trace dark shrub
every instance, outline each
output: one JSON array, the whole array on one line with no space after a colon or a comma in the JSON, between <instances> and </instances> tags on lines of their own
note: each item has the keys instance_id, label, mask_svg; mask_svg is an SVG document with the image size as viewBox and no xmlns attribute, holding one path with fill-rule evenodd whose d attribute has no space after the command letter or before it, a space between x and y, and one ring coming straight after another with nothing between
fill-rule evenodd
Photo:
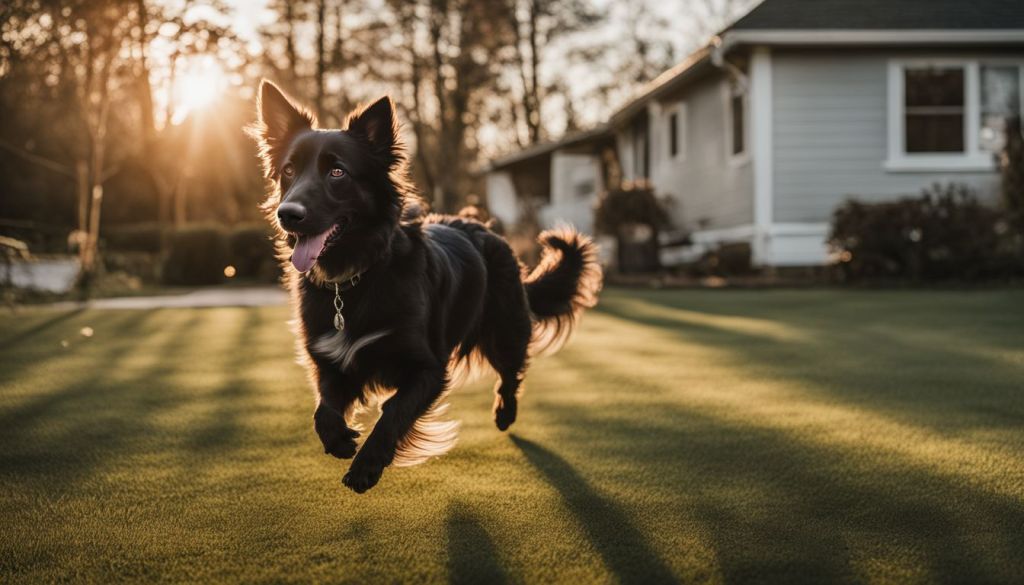
<instances>
[{"instance_id":1,"label":"dark shrub","mask_svg":"<svg viewBox=\"0 0 1024 585\"><path fill-rule=\"evenodd\" d=\"M244 224L233 229L228 236L229 263L235 267L238 278L254 279L266 282L272 282L278 279L280 275L279 266L275 258L275 253L273 241L273 233L268 225L260 224Z\"/></svg>"},{"instance_id":2,"label":"dark shrub","mask_svg":"<svg viewBox=\"0 0 1024 585\"><path fill-rule=\"evenodd\" d=\"M150 222L122 226L110 227L102 230L101 235L105 249L118 252L142 252L154 254L161 252L162 238L164 231L158 223Z\"/></svg>"},{"instance_id":3,"label":"dark shrub","mask_svg":"<svg viewBox=\"0 0 1024 585\"><path fill-rule=\"evenodd\" d=\"M659 249L659 232L669 226L669 215L664 205L655 195L651 187L645 183L635 185L625 185L611 190L602 196L595 211L595 230L599 233L615 236L617 243L617 269L623 273L656 271L660 266L658 255Z\"/></svg>"},{"instance_id":4,"label":"dark shrub","mask_svg":"<svg viewBox=\"0 0 1024 585\"><path fill-rule=\"evenodd\" d=\"M906 198L891 202L869 204L850 200L834 212L830 244L841 279L853 281L880 279L945 280L973 280L1011 276L1020 267L1008 239L1009 225L999 210L981 204L967 186L952 184L944 186L935 185L916 198Z\"/></svg>"},{"instance_id":5,"label":"dark shrub","mask_svg":"<svg viewBox=\"0 0 1024 585\"><path fill-rule=\"evenodd\" d=\"M145 252L120 252L108 251L101 256L106 273L122 273L137 278L141 283L154 284L161 281L161 265L158 254Z\"/></svg>"},{"instance_id":6,"label":"dark shrub","mask_svg":"<svg viewBox=\"0 0 1024 585\"><path fill-rule=\"evenodd\" d=\"M196 225L180 228L169 235L169 252L163 264L163 279L166 284L181 285L204 285L221 283L224 277L224 269L229 264L227 239L222 229L215 226Z\"/></svg>"},{"instance_id":7,"label":"dark shrub","mask_svg":"<svg viewBox=\"0 0 1024 585\"><path fill-rule=\"evenodd\" d=\"M1015 117L1008 120L1006 130L1006 143L1000 158L1000 165L1002 177L1002 190L1003 202L1012 226L1016 232L1017 237L1024 237L1024 136L1020 117Z\"/></svg>"},{"instance_id":8,"label":"dark shrub","mask_svg":"<svg viewBox=\"0 0 1024 585\"><path fill-rule=\"evenodd\" d=\"M689 270L696 276L720 276L724 277L745 275L753 273L752 260L752 251L749 243L740 242L722 244L704 254Z\"/></svg>"}]
</instances>

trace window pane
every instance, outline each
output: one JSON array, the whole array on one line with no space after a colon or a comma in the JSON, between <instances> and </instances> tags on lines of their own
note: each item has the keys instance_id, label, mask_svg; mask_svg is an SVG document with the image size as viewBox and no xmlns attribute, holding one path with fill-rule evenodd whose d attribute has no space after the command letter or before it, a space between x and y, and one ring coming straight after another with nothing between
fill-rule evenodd
<instances>
[{"instance_id":1,"label":"window pane","mask_svg":"<svg viewBox=\"0 0 1024 585\"><path fill-rule=\"evenodd\" d=\"M906 69L904 73L905 89L905 150L909 153L963 152L965 147L964 125L965 97L965 76L963 67Z\"/></svg>"},{"instance_id":2,"label":"window pane","mask_svg":"<svg viewBox=\"0 0 1024 585\"><path fill-rule=\"evenodd\" d=\"M964 152L963 115L918 115L908 114L906 118L906 153L953 152Z\"/></svg>"},{"instance_id":3,"label":"window pane","mask_svg":"<svg viewBox=\"0 0 1024 585\"><path fill-rule=\"evenodd\" d=\"M908 69L905 72L905 103L908 109L919 107L947 107L962 108L964 104L964 69L960 67L950 68Z\"/></svg>"},{"instance_id":4,"label":"window pane","mask_svg":"<svg viewBox=\"0 0 1024 585\"><path fill-rule=\"evenodd\" d=\"M1020 115L1020 101L1019 68L1015 66L981 66L981 118L979 144L982 149L993 152L1001 151L1005 143L1006 122L1011 117Z\"/></svg>"},{"instance_id":5,"label":"window pane","mask_svg":"<svg viewBox=\"0 0 1024 585\"><path fill-rule=\"evenodd\" d=\"M583 198L591 196L595 191L595 182L592 180L588 180L579 182L574 185L574 190L575 196Z\"/></svg>"},{"instance_id":6,"label":"window pane","mask_svg":"<svg viewBox=\"0 0 1024 585\"><path fill-rule=\"evenodd\" d=\"M675 157L678 153L678 116L676 113L672 113L669 117L668 122L669 148L669 153L671 157Z\"/></svg>"},{"instance_id":7,"label":"window pane","mask_svg":"<svg viewBox=\"0 0 1024 585\"><path fill-rule=\"evenodd\" d=\"M732 154L736 155L745 152L745 147L744 140L745 136L744 121L744 101L742 95L734 95L730 101L731 106L732 132Z\"/></svg>"}]
</instances>

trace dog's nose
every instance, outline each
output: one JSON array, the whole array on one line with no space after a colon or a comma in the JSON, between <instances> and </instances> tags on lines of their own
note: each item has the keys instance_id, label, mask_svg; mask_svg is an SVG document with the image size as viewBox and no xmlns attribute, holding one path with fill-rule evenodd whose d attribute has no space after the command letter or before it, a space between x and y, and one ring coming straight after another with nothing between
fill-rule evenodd
<instances>
[{"instance_id":1,"label":"dog's nose","mask_svg":"<svg viewBox=\"0 0 1024 585\"><path fill-rule=\"evenodd\" d=\"M280 204L277 211L277 215L281 224L285 229L289 229L298 226L306 216L306 208L299 203L291 202L285 202Z\"/></svg>"}]
</instances>

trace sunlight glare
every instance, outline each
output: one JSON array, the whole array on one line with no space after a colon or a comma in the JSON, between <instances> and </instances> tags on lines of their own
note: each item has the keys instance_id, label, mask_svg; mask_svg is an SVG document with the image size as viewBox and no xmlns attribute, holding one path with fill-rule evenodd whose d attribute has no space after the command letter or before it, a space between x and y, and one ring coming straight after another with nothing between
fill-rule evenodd
<instances>
[{"instance_id":1,"label":"sunlight glare","mask_svg":"<svg viewBox=\"0 0 1024 585\"><path fill-rule=\"evenodd\" d=\"M202 58L191 60L181 71L175 83L173 93L174 109L173 124L180 124L188 115L211 105L223 94L227 84L225 72L214 57L207 56Z\"/></svg>"}]
</instances>

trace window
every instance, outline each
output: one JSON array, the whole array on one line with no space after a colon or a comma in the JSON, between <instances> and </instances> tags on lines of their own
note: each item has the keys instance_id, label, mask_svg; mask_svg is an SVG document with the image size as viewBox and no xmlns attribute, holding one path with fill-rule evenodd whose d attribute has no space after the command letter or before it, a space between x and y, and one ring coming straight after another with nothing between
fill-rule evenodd
<instances>
[{"instance_id":1,"label":"window","mask_svg":"<svg viewBox=\"0 0 1024 585\"><path fill-rule=\"evenodd\" d=\"M686 103L676 103L668 108L663 115L664 131L664 149L661 158L671 161L685 159L687 147L686 126Z\"/></svg>"},{"instance_id":2,"label":"window","mask_svg":"<svg viewBox=\"0 0 1024 585\"><path fill-rule=\"evenodd\" d=\"M669 115L668 122L668 130L669 152L670 157L675 158L679 152L679 145L678 128L679 118L678 113L674 112Z\"/></svg>"},{"instance_id":3,"label":"window","mask_svg":"<svg viewBox=\"0 0 1024 585\"><path fill-rule=\"evenodd\" d=\"M963 152L965 143L965 100L964 67L950 68L906 68L904 74L905 153Z\"/></svg>"},{"instance_id":4,"label":"window","mask_svg":"<svg viewBox=\"0 0 1024 585\"><path fill-rule=\"evenodd\" d=\"M747 125L748 109L748 98L745 85L736 81L732 81L726 86L725 95L725 117L727 153L732 164L741 164L749 160L747 155L748 145Z\"/></svg>"},{"instance_id":5,"label":"window","mask_svg":"<svg viewBox=\"0 0 1024 585\"><path fill-rule=\"evenodd\" d=\"M1024 62L994 58L990 60L950 59L894 61L890 63L889 82L889 152L886 168L895 171L981 171L994 169L993 153L999 152L1005 143L1006 122L1013 116L1020 116L1022 111L1022 86Z\"/></svg>"},{"instance_id":6,"label":"window","mask_svg":"<svg viewBox=\"0 0 1024 585\"><path fill-rule=\"evenodd\" d=\"M595 185L595 181L591 179L577 182L574 185L574 195L579 198L587 198L594 194L596 190Z\"/></svg>"},{"instance_id":7,"label":"window","mask_svg":"<svg viewBox=\"0 0 1024 585\"><path fill-rule=\"evenodd\" d=\"M740 155L745 152L745 144L744 95L731 95L730 102L731 130L731 154L736 155Z\"/></svg>"},{"instance_id":8,"label":"window","mask_svg":"<svg viewBox=\"0 0 1024 585\"><path fill-rule=\"evenodd\" d=\"M980 70L980 103L981 113L979 143L981 150L989 152L1001 152L1005 144L1006 121L1022 113L1020 97L1021 87L1021 68L1014 66L987 66L983 65Z\"/></svg>"}]
</instances>

